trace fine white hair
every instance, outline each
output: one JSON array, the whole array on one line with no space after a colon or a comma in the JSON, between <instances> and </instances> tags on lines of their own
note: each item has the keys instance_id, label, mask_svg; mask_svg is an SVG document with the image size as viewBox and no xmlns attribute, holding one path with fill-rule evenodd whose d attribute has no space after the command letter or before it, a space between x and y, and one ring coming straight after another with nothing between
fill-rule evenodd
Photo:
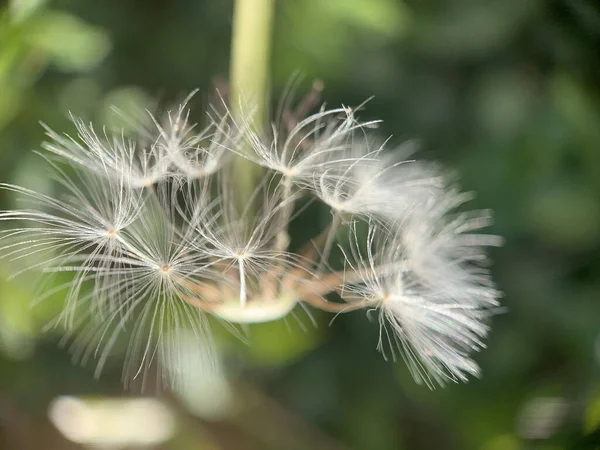
<instances>
[{"instance_id":1,"label":"fine white hair","mask_svg":"<svg viewBox=\"0 0 600 450\"><path fill-rule=\"evenodd\" d=\"M461 212L470 196L449 185L446 173L440 166L413 159L412 143L390 150L387 142L373 134L378 121L361 122L357 117L358 108L321 108L317 113L296 118L280 117L267 133L257 131L251 114L231 114L224 104L212 108L202 129L191 120L190 102L194 92L160 117L148 113L148 124L129 120L131 132L110 132L73 117L77 138L47 130L44 157L64 193L56 197L11 184L0 184L0 188L17 194L25 204L21 209L0 212L0 223L13 227L0 232L0 251L4 259L19 267L14 275L40 268L54 277L39 300L64 293L64 308L53 323L65 329L77 360L95 359L98 374L121 336L128 336L124 377L127 383L147 385L147 371L159 363L159 383L165 382L174 369L165 365L180 366L190 347L180 344L195 336L198 361L214 361L214 346L208 324L207 313L234 324L280 319L290 313L298 303L337 313L364 308L377 311L380 328L379 349L385 356L401 354L415 379L431 387L450 381L466 381L469 375L480 375L471 353L484 347L489 317L498 306L499 293L490 277L486 247L500 244L500 238L478 231L491 223L490 211ZM309 243L291 244L290 224L309 202L297 203L307 197L332 210L332 221ZM344 226L349 228L350 243L344 247L345 271L332 270L331 251ZM241 188L233 161L247 163L249 172L261 165L263 174ZM71 280L57 281L62 273L71 273ZM368 224L364 237L357 223ZM338 293L337 302L327 299Z\"/></svg>"},{"instance_id":2,"label":"fine white hair","mask_svg":"<svg viewBox=\"0 0 600 450\"><path fill-rule=\"evenodd\" d=\"M377 311L380 328L379 350L386 356L389 351L394 360L398 351L406 362L415 380L431 387L451 381L467 381L467 375L479 375L479 367L471 358L470 353L485 347L482 340L488 332L487 319L498 305L497 299L501 294L495 289L485 265L486 258L483 246L496 245L500 242L494 237L468 233L487 224L487 217L483 222L461 215L446 217L448 210L465 200L455 191L442 197L432 197L426 202L416 207L395 226L386 227L370 222L368 226L366 244L362 243L356 223L351 227L349 248L344 252L347 264L357 276L342 286L343 297L350 303L360 301ZM415 242L415 227L422 231ZM486 217L473 214L470 217Z\"/></svg>"}]
</instances>

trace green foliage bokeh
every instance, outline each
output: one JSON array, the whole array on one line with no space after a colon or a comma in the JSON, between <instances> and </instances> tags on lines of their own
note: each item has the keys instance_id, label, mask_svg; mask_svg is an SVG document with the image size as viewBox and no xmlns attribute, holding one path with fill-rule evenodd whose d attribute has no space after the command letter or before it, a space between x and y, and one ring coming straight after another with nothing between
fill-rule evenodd
<instances>
[{"instance_id":1,"label":"green foliage bokeh","mask_svg":"<svg viewBox=\"0 0 600 450\"><path fill-rule=\"evenodd\" d=\"M494 317L487 350L476 356L484 371L482 379L432 392L414 383L403 363L385 363L376 351L377 327L358 312L339 317L329 326L329 317L313 312L316 328L302 311L297 320L249 328L246 345L223 329L222 346L240 378L325 435L321 449L332 439L342 448L387 449L480 449L493 450L600 448L600 57L600 7L593 0L444 0L278 0L272 64L274 99L297 70L304 75L298 95L317 77L325 82L324 100L330 106L359 104L370 97L363 118L382 118L382 132L397 143L416 138L422 158L440 160L459 175L462 188L478 192L473 206L495 210L493 232L506 238L506 246L493 252L495 278L505 295L506 312ZM12 0L0 8L0 181L24 185L51 194L57 188L47 177L43 161L33 153L44 138L40 120L58 131L72 132L68 111L89 120L107 123L111 106L153 108L155 104L175 101L194 88L200 88L199 106L207 103L213 80L227 78L232 10L230 1L198 0ZM35 273L10 280L11 266L0 260L0 408L11 405L0 417L0 444L29 446L10 441L10 413L23 422L44 416L48 401L58 393L100 394L119 393L119 356L99 382L92 378L93 369L73 367L66 350L57 345L62 331L41 332L60 305L60 297L33 308ZM256 444L261 438L250 433L241 447L223 445L215 448L282 448L280 444ZM547 398L558 400L567 412L559 414L535 405ZM167 448L185 450L201 443L189 437L175 439ZM3 191L0 196L1 209L16 207L15 198ZM532 434L535 427L548 429L546 434Z\"/></svg>"}]
</instances>

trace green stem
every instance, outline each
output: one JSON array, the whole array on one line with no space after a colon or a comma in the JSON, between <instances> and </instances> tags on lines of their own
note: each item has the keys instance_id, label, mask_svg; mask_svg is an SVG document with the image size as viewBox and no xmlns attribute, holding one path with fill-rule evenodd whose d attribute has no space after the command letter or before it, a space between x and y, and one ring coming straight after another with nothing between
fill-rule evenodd
<instances>
[{"instance_id":1,"label":"green stem","mask_svg":"<svg viewBox=\"0 0 600 450\"><path fill-rule=\"evenodd\" d=\"M240 107L246 107L249 102L256 112L256 119L255 126L262 128L260 121L264 119L269 73L269 66L271 33L275 0L235 0L235 6L233 24L232 46L230 80L231 98L231 106L234 114L240 114Z\"/></svg>"},{"instance_id":2,"label":"green stem","mask_svg":"<svg viewBox=\"0 0 600 450\"><path fill-rule=\"evenodd\" d=\"M230 107L235 119L240 120L244 114L244 120L248 120L248 112L252 113L250 125L258 134L266 128L266 121L268 90L269 64L271 45L271 37L275 0L235 0L232 37L232 48L230 68ZM239 205L244 205L254 191L262 171L260 167L239 156L234 163L233 173Z\"/></svg>"}]
</instances>

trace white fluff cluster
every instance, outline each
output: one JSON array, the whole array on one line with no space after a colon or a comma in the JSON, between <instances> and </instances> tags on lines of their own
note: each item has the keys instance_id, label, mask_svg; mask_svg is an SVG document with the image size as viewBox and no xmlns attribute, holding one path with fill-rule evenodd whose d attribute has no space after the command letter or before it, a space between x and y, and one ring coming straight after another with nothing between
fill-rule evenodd
<instances>
[{"instance_id":1,"label":"white fluff cluster","mask_svg":"<svg viewBox=\"0 0 600 450\"><path fill-rule=\"evenodd\" d=\"M229 126L227 116L209 117L209 125L200 130L189 119L190 111L187 106L195 92L194 90L175 111L168 111L162 123L158 122L154 116L150 115L151 127L136 123L131 124L137 135L131 138L124 133L110 133L105 129L98 133L92 124L87 125L82 119L72 118L78 133L77 139L56 133L47 127L47 134L51 141L44 144L44 149L63 160L92 172L98 172L114 180L120 180L129 187L134 188L150 187L168 178L200 179L214 174L223 166L229 153L226 149L234 147L240 136Z\"/></svg>"},{"instance_id":2,"label":"white fluff cluster","mask_svg":"<svg viewBox=\"0 0 600 450\"><path fill-rule=\"evenodd\" d=\"M479 375L479 366L470 358L470 353L486 347L482 340L488 332L487 318L498 305L499 292L493 286L482 247L502 244L497 236L473 233L490 222L486 211L470 212L468 216L450 213L465 197L454 192L434 196L413 207L399 225L386 228L371 224L368 228L366 243L361 242L356 227L351 227L350 247L346 254L347 263L359 276L344 284L342 296L350 303L362 301L379 311L380 336L378 347L385 357L388 348L394 360L398 354L404 359L416 381L433 387L436 383L442 385L449 381L467 381L467 375Z\"/></svg>"},{"instance_id":3,"label":"white fluff cluster","mask_svg":"<svg viewBox=\"0 0 600 450\"><path fill-rule=\"evenodd\" d=\"M499 297L486 268L485 246L498 245L498 238L473 232L489 224L488 212L454 213L469 197L449 188L438 166L406 159L406 150L391 151L372 134L376 122L359 122L352 108L323 109L307 117L299 117L266 133L255 132L250 119L233 118L228 111L208 115L208 126L200 129L190 121L189 98L159 121L152 116L152 127L136 126L136 136L97 130L75 118L76 139L48 130L47 162L66 193L57 198L6 183L1 186L26 198L27 209L0 212L0 221L18 224L2 232L0 247L4 258L16 264L23 260L21 272L42 267L46 272L73 272L72 281L51 288L45 295L65 290L65 308L58 321L77 336L73 349L80 359L96 358L100 371L122 332L130 336L125 375L128 381L142 379L155 361L181 361L177 335L196 335L204 361L213 349L205 315L212 314L229 322L245 323L274 320L289 314L298 303L334 312L363 308L380 310L381 351L386 341L401 352L416 379L431 385L479 374L469 352L480 348L488 327L484 322ZM289 224L300 212L295 201L304 196L311 196L330 208L334 219L328 228L297 252L290 252ZM248 165L263 166L263 176L256 187L240 186L231 165L243 157ZM330 253L342 226L350 229L350 247L341 246L346 258L345 271L330 270ZM357 225L359 221L369 225L365 244ZM331 294L344 301L331 301Z\"/></svg>"}]
</instances>

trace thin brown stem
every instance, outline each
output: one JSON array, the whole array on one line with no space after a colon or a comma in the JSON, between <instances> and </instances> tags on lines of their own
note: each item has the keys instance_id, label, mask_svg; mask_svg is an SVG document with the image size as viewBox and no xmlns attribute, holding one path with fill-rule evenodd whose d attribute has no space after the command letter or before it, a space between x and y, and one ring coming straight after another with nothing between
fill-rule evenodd
<instances>
[{"instance_id":1,"label":"thin brown stem","mask_svg":"<svg viewBox=\"0 0 600 450\"><path fill-rule=\"evenodd\" d=\"M309 112L319 104L324 86L323 82L320 80L315 80L312 85L311 89L299 103L295 111L292 111L288 105L282 112L283 121L289 134L295 129L299 122L306 118ZM310 139L302 139L298 144L304 149L309 148L312 142Z\"/></svg>"},{"instance_id":2,"label":"thin brown stem","mask_svg":"<svg viewBox=\"0 0 600 450\"><path fill-rule=\"evenodd\" d=\"M324 88L324 84L322 80L316 79L318 80L314 80L310 91L305 96L299 104L294 114L297 120L302 120L308 115L310 111L318 105L321 100L321 96Z\"/></svg>"},{"instance_id":3,"label":"thin brown stem","mask_svg":"<svg viewBox=\"0 0 600 450\"><path fill-rule=\"evenodd\" d=\"M330 232L331 227L332 223L317 236L305 244L297 253L301 257L300 266L289 271L282 280L282 286L288 289L293 289L300 281L305 280L311 275L315 276L311 272L312 267L317 263L317 258L319 255L319 249L324 247Z\"/></svg>"},{"instance_id":4,"label":"thin brown stem","mask_svg":"<svg viewBox=\"0 0 600 450\"><path fill-rule=\"evenodd\" d=\"M203 301L197 298L195 298L180 291L178 291L178 296L182 299L187 303L206 312L210 312L214 310L214 309L219 305Z\"/></svg>"},{"instance_id":5,"label":"thin brown stem","mask_svg":"<svg viewBox=\"0 0 600 450\"><path fill-rule=\"evenodd\" d=\"M318 249L323 248L327 239L330 230L331 224L322 231L319 235L312 239L301 248L298 253L304 260L309 261L313 264L316 263L316 259L318 255Z\"/></svg>"},{"instance_id":6,"label":"thin brown stem","mask_svg":"<svg viewBox=\"0 0 600 450\"><path fill-rule=\"evenodd\" d=\"M307 293L299 300L321 310L334 313L342 313L349 312L364 308L373 304L373 302L365 301L364 300L351 303L343 303L329 302L325 300L319 295L310 293Z\"/></svg>"},{"instance_id":7,"label":"thin brown stem","mask_svg":"<svg viewBox=\"0 0 600 450\"><path fill-rule=\"evenodd\" d=\"M295 200L292 196L293 184L291 178L285 175L282 182L283 186L282 200L281 198L282 206L282 214L285 221L288 225L285 231L285 236L281 239L278 240L277 246L277 250L281 251L286 250L289 244L289 235L288 233L289 223L292 217L294 210L294 200Z\"/></svg>"},{"instance_id":8,"label":"thin brown stem","mask_svg":"<svg viewBox=\"0 0 600 450\"><path fill-rule=\"evenodd\" d=\"M328 232L326 240L323 249L321 253L320 261L316 273L318 274L322 273L326 265L336 237L337 232L342 221L342 215L337 210L333 215L332 221L328 228Z\"/></svg>"},{"instance_id":9,"label":"thin brown stem","mask_svg":"<svg viewBox=\"0 0 600 450\"><path fill-rule=\"evenodd\" d=\"M323 295L334 291L340 293L343 285L357 284L369 276L385 276L398 271L398 264L385 264L366 270L350 270L333 272L314 279L300 286L297 291L299 296L309 295L307 294Z\"/></svg>"}]
</instances>

